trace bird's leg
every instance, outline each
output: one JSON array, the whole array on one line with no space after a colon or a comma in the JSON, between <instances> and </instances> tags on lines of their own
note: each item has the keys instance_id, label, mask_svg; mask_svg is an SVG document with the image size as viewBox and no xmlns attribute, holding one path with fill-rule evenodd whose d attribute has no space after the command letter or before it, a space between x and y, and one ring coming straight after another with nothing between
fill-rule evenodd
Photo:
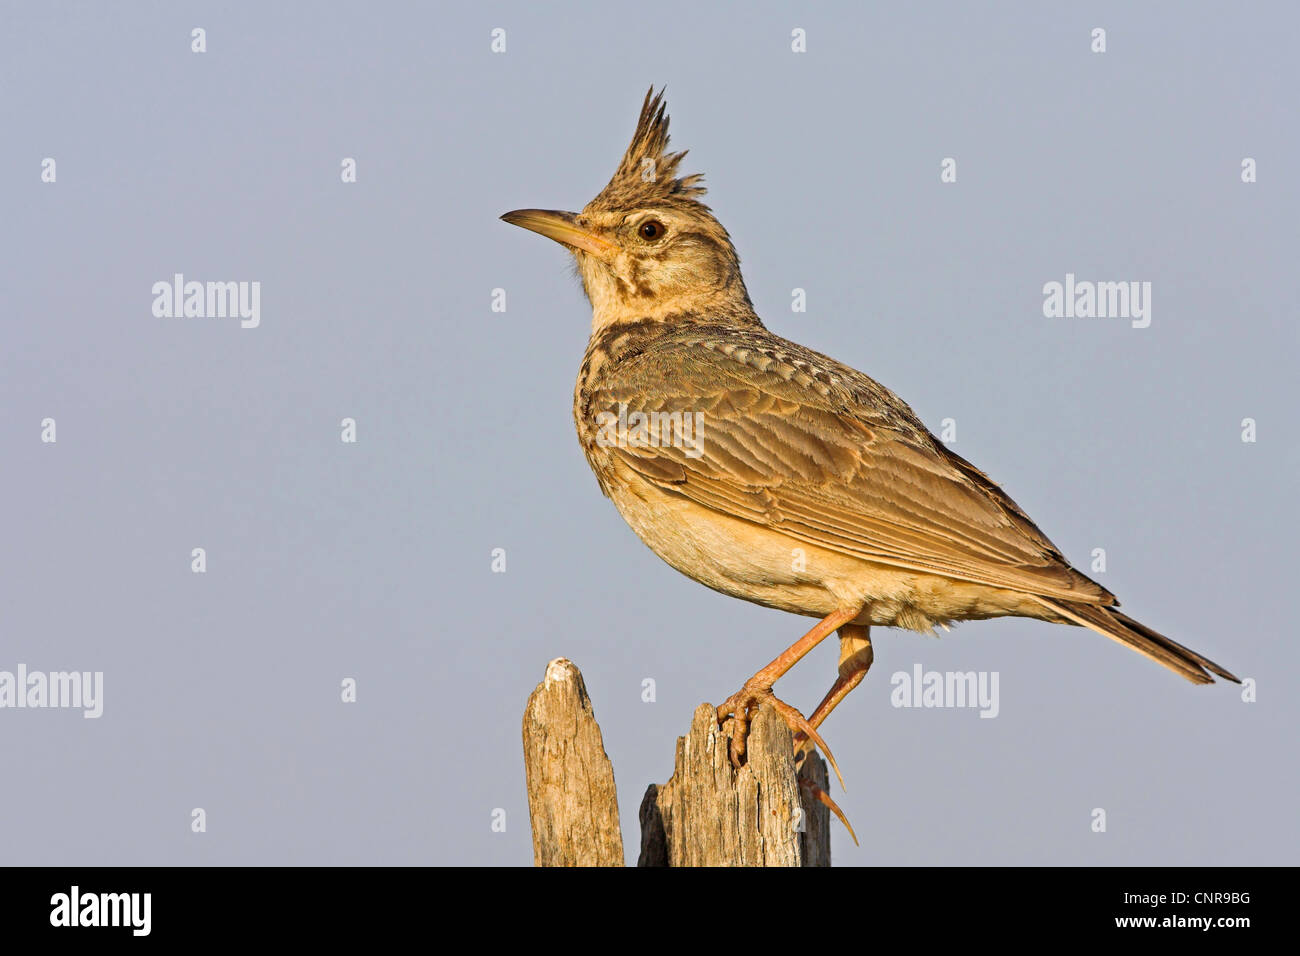
<instances>
[{"instance_id":1,"label":"bird's leg","mask_svg":"<svg viewBox=\"0 0 1300 956\"><path fill-rule=\"evenodd\" d=\"M814 728L820 725L837 705L865 676L873 660L873 651L869 636L869 626L845 624L838 630L841 642L839 668L839 677L808 720L808 724ZM858 841L851 825L842 811L826 792L811 780L801 774L798 779L802 789L829 808L845 826L857 846ZM801 769L811 748L809 735L801 730L795 733L794 750L796 768Z\"/></svg>"},{"instance_id":2,"label":"bird's leg","mask_svg":"<svg viewBox=\"0 0 1300 956\"><path fill-rule=\"evenodd\" d=\"M768 703L782 716L793 731L800 732L822 749L843 787L843 780L833 755L814 727L794 708L774 696L771 686L829 634L851 621L860 613L860 609L836 610L823 619L783 653L749 679L740 690L717 708L719 722L730 714L734 719L730 748L730 754L733 765L739 767L744 755L751 711L761 703Z\"/></svg>"},{"instance_id":3,"label":"bird's leg","mask_svg":"<svg viewBox=\"0 0 1300 956\"><path fill-rule=\"evenodd\" d=\"M807 721L814 729L820 726L831 712L864 678L873 661L874 654L867 625L846 624L839 628L840 644L839 676L829 691ZM801 766L810 748L810 736L802 730L796 733L794 742L796 765Z\"/></svg>"}]
</instances>

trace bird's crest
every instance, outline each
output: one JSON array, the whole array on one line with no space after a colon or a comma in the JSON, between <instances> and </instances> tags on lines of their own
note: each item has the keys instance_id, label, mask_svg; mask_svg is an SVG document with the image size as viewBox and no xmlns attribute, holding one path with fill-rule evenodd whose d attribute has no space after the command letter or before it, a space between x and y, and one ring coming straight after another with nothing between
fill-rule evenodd
<instances>
[{"instance_id":1,"label":"bird's crest","mask_svg":"<svg viewBox=\"0 0 1300 956\"><path fill-rule=\"evenodd\" d=\"M655 95L652 86L645 97L636 130L615 175L590 205L611 208L626 208L649 204L681 202L698 205L697 197L705 193L701 173L678 177L678 168L687 151L667 153L669 120L663 98L663 89Z\"/></svg>"}]
</instances>

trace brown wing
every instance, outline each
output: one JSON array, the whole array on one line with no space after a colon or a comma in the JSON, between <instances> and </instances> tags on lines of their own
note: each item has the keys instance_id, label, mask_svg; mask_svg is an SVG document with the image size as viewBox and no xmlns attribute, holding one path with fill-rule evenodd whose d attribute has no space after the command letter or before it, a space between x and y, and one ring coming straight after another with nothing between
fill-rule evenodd
<instances>
[{"instance_id":1,"label":"brown wing","mask_svg":"<svg viewBox=\"0 0 1300 956\"><path fill-rule=\"evenodd\" d=\"M608 449L644 480L725 514L770 527L798 540L892 566L1074 601L1111 605L1114 596L1072 568L1051 542L990 479L937 442L904 403L866 376L760 329L712 337L700 331L656 340L643 351L607 367L591 381L586 412L665 413L695 413L693 443L660 436L657 446L634 441Z\"/></svg>"}]
</instances>

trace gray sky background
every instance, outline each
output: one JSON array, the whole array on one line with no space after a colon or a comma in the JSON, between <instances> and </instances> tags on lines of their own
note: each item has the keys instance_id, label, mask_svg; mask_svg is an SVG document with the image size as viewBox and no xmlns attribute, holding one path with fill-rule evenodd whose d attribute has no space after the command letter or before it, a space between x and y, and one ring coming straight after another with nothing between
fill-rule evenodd
<instances>
[{"instance_id":1,"label":"gray sky background","mask_svg":"<svg viewBox=\"0 0 1300 956\"><path fill-rule=\"evenodd\" d=\"M864 841L834 833L836 864L1296 864L1298 843L1294 608L1296 432L1297 14L1293 4L944 4L869 11L859 5L541 4L8 4L0 34L0 199L2 229L0 669L104 671L103 718L56 710L0 710L2 861L21 864L531 863L520 737L523 703L553 656L582 667L616 772L629 859L637 854L636 810L647 783L665 780L695 704L722 699L806 629L808 621L720 596L680 576L643 547L599 492L574 438L570 399L591 316L561 248L496 220L513 207L579 208L605 184L627 142L646 86L667 83L673 135L738 245L752 298L771 329L860 368L899 393L933 429L956 419L955 449L997 479L1081 568L1104 546L1109 569L1098 576L1136 617L1259 683L1256 704L1232 686L1195 687L1091 632L1014 619L966 624L940 639L877 630L874 671L824 727L850 788L835 795ZM919 663L928 669L998 671L1001 714L891 708L889 675ZM1117 319L1044 319L1041 286L1066 275L1153 283L1151 327ZM153 317L151 285L179 272L192 279L261 281L261 323ZM835 677L832 639L777 685L782 698L809 710ZM339 182L342 157L357 158L358 183ZM939 162L957 159L958 183L940 184ZM206 28L208 53L190 53L192 27ZM342 418L358 420L359 442L339 441ZM190 573L193 547L207 549L208 573ZM57 445L39 441L44 417L57 419ZM1258 183L1239 181L1245 156L1258 160ZM358 680L358 702L340 702L342 678ZM492 28L507 30L507 53L489 52ZM807 30L808 53L790 52L792 28ZM1092 808L1108 810L1107 833L1090 831ZM56 158L57 183L40 182L42 158ZM792 288L807 289L807 313L791 313ZM1242 418L1258 420L1258 442L1241 442ZM1109 52L1090 53L1090 30L1101 26ZM507 573L490 573L495 547L507 548ZM190 832L192 808L207 811L207 833ZM507 312L489 310L495 287L507 289ZM656 680L657 702L641 702L642 679Z\"/></svg>"}]
</instances>

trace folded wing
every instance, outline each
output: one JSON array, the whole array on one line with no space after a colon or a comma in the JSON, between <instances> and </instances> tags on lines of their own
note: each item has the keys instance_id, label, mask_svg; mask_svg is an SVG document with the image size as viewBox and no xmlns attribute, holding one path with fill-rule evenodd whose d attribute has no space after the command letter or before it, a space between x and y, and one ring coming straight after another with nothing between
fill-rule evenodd
<instances>
[{"instance_id":1,"label":"folded wing","mask_svg":"<svg viewBox=\"0 0 1300 956\"><path fill-rule=\"evenodd\" d=\"M751 340L737 343L734 329L725 338L697 329L656 341L643 352L618 362L591 381L586 413L645 414L659 425L650 442L630 440L609 450L642 479L720 512L780 531L794 539L883 564L1077 602L1106 605L1116 603L1106 590L1070 567L1060 552L1005 493L973 466L942 446L899 399L869 378L826 357L756 329ZM690 422L690 433L671 433L678 420Z\"/></svg>"}]
</instances>

